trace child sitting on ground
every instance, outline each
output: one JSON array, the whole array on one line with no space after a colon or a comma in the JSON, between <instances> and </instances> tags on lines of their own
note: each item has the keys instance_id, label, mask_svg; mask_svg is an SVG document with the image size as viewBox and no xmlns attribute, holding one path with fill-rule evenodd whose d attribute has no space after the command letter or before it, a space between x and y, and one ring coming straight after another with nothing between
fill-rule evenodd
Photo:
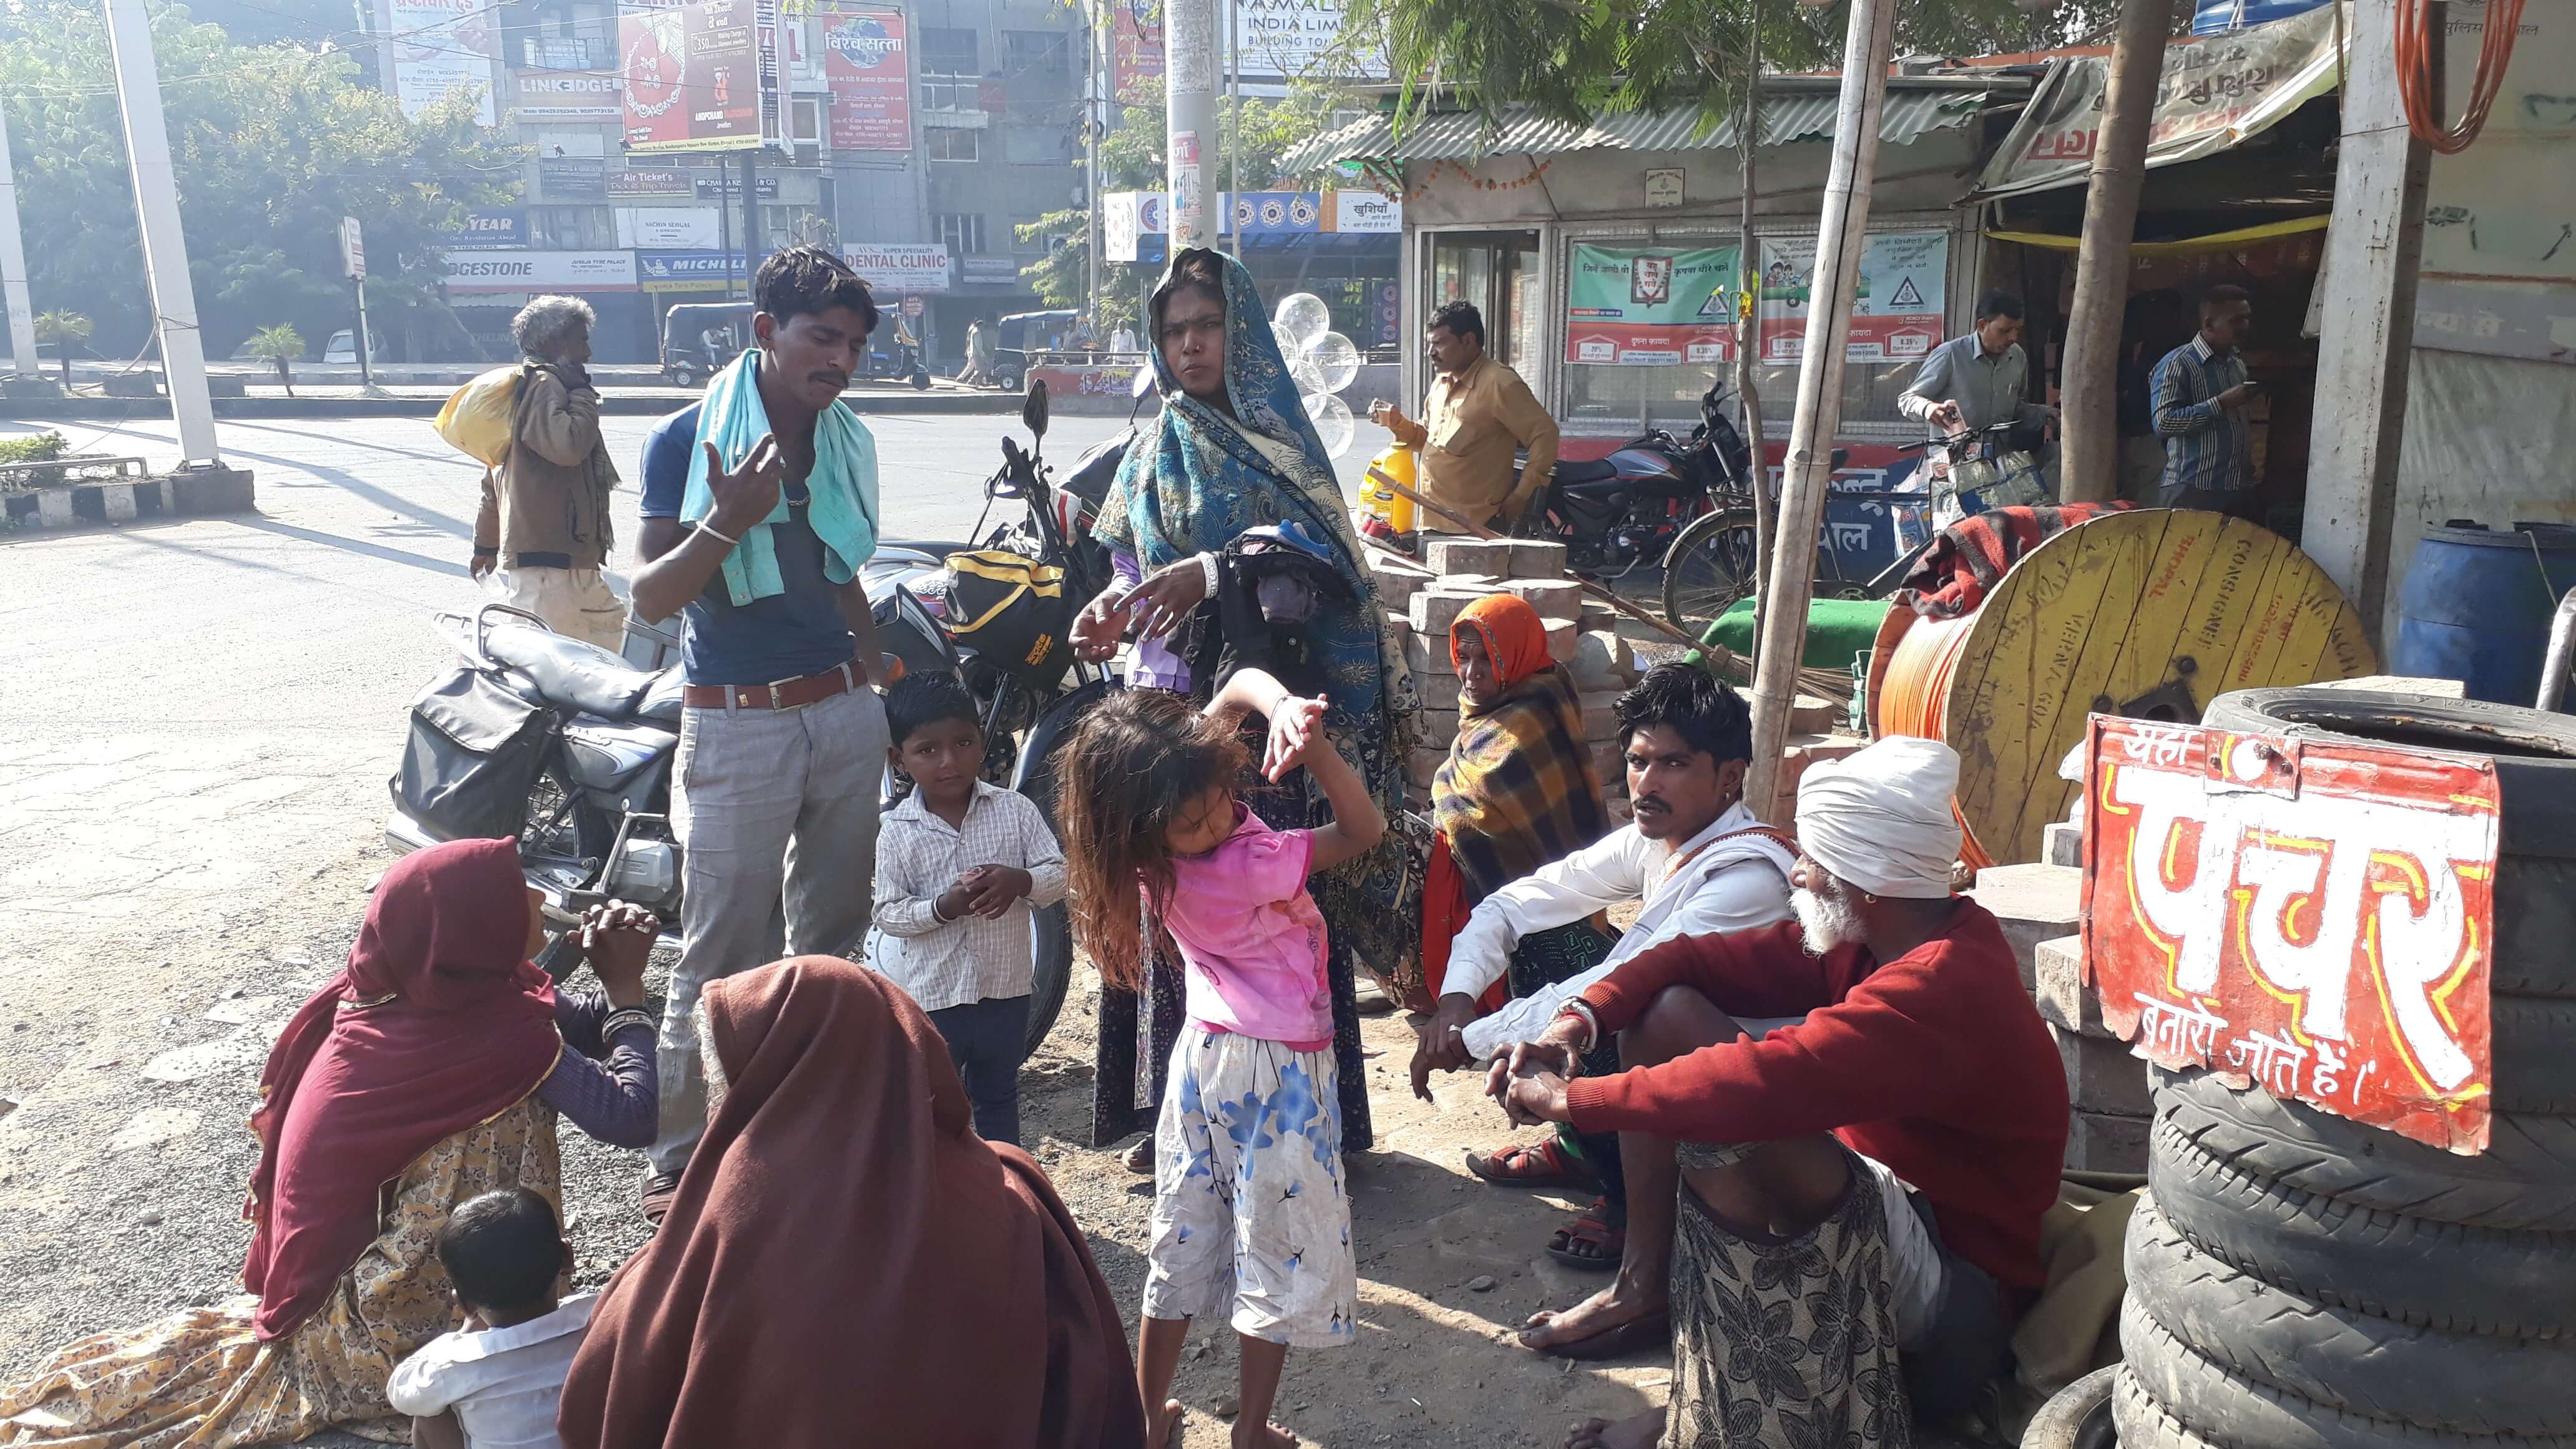
<instances>
[{"instance_id":1,"label":"child sitting on ground","mask_svg":"<svg viewBox=\"0 0 2576 1449\"><path fill-rule=\"evenodd\" d=\"M911 995L943 1036L970 1099L976 1132L989 1142L1019 1145L1018 1073L1026 1044L1033 980L1031 908L1054 905L1066 896L1064 855L1037 806L1024 796L980 780L986 746L973 699L952 674L925 672L900 679L887 696L891 764L916 785L912 793L884 817L876 854L873 967Z\"/></svg>"},{"instance_id":2,"label":"child sitting on ground","mask_svg":"<svg viewBox=\"0 0 2576 1449\"><path fill-rule=\"evenodd\" d=\"M1155 1140L1157 1184L1137 1367L1152 1447L1173 1442L1183 1406L1165 1398L1193 1316L1228 1309L1240 1342L1240 1390L1232 1443L1278 1449L1296 1441L1269 1420L1287 1348L1345 1345L1355 1334L1356 1270L1345 1184L1324 921L1305 885L1310 875L1353 859L1382 839L1386 824L1362 780L1323 735L1323 701L1293 697L1269 674L1238 670L1202 716L1176 695L1140 688L1116 694L1087 715L1068 747L1063 811L1080 937L1110 985L1136 989L1144 929L1168 932L1184 965L1187 1026L1175 1046ZM1304 766L1326 795L1334 822L1315 830L1274 831L1235 798L1246 755L1236 730L1247 710L1269 720L1263 772L1272 780Z\"/></svg>"},{"instance_id":3,"label":"child sitting on ground","mask_svg":"<svg viewBox=\"0 0 2576 1449\"><path fill-rule=\"evenodd\" d=\"M388 1383L387 1396L396 1412L413 1416L412 1443L425 1449L560 1449L555 1424L562 1385L586 1328L596 1294L558 1300L557 1285L573 1259L548 1200L524 1187L487 1192L457 1207L441 1234L436 1252L467 1315L464 1328L438 1336L397 1368Z\"/></svg>"}]
</instances>

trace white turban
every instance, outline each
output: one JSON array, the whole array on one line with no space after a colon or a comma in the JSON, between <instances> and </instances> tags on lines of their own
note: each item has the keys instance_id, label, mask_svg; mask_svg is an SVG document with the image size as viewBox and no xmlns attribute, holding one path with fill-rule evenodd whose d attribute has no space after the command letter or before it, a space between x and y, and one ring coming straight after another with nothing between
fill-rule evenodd
<instances>
[{"instance_id":1,"label":"white turban","mask_svg":"<svg viewBox=\"0 0 2576 1449\"><path fill-rule=\"evenodd\" d=\"M1841 761L1812 765L1799 779L1796 812L1797 837L1806 855L1836 876L1873 895L1912 899L1940 899L1951 894L1952 871L1963 837L1951 805L1961 769L1956 751L1940 741L1888 736Z\"/></svg>"}]
</instances>

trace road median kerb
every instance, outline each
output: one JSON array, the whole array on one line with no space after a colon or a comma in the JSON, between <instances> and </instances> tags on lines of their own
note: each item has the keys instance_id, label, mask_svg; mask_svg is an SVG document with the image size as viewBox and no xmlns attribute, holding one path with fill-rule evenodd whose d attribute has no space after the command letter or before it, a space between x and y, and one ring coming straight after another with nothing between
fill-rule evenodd
<instances>
[{"instance_id":1,"label":"road median kerb","mask_svg":"<svg viewBox=\"0 0 2576 1449\"><path fill-rule=\"evenodd\" d=\"M447 398L443 391L435 395L367 397L249 397L212 399L212 409L218 418L287 419L389 417L434 417ZM887 413L958 416L1016 414L1023 398L1015 393L916 392L907 390L845 393L842 401L860 414ZM167 398L48 397L0 400L0 421L122 420L170 417ZM696 402L702 394L676 389L617 389L603 392L601 410L605 415L660 416Z\"/></svg>"}]
</instances>

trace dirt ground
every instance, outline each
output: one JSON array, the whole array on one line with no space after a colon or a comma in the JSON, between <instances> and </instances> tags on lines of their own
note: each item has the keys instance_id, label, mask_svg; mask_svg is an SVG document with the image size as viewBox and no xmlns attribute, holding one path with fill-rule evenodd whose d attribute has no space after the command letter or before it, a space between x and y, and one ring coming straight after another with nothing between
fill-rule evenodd
<instances>
[{"instance_id":1,"label":"dirt ground","mask_svg":"<svg viewBox=\"0 0 2576 1449\"><path fill-rule=\"evenodd\" d=\"M244 1129L268 1043L298 1003L345 959L368 883L386 861L375 848L323 871L299 909L238 919L179 941L145 921L128 922L125 1009L38 1047L0 1007L0 1037L51 1068L0 1124L0 1381L17 1378L73 1337L145 1324L176 1308L233 1296L249 1232L239 1215L255 1145ZM1361 1334L1350 1348L1290 1354L1276 1414L1306 1445L1557 1445L1572 1422L1660 1406L1670 1363L1657 1355L1599 1366L1540 1359L1512 1343L1510 1330L1535 1309L1572 1303L1603 1279L1558 1267L1540 1251L1550 1227L1583 1203L1575 1198L1487 1187L1463 1171L1462 1151L1515 1135L1465 1075L1438 1080L1435 1104L1415 1100L1405 1076L1413 1035L1401 1014L1381 1009L1364 1024L1378 1144L1349 1162L1361 1283ZM1096 985L1086 973L1023 1079L1024 1132L1080 1223L1132 1326L1144 1276L1150 1181L1126 1172L1115 1152L1087 1148ZM647 1236L634 1204L642 1157L604 1147L568 1128L563 1133L566 1211L581 1288L598 1286ZM1196 1449L1225 1444L1236 1376L1232 1331L1216 1323L1195 1332L1173 1392L1190 1410L1181 1444ZM336 1446L362 1442L333 1432L308 1442Z\"/></svg>"}]
</instances>

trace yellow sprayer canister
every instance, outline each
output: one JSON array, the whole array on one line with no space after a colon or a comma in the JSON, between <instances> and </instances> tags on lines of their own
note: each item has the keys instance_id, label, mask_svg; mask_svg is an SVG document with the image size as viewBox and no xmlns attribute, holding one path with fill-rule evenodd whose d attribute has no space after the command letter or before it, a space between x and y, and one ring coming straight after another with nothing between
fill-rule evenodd
<instances>
[{"instance_id":1,"label":"yellow sprayer canister","mask_svg":"<svg viewBox=\"0 0 2576 1449\"><path fill-rule=\"evenodd\" d=\"M1417 527L1415 502L1371 481L1366 488L1366 508L1397 533L1412 533ZM1412 450L1399 446L1391 446L1372 460L1372 468L1383 472L1408 489L1418 489L1416 458Z\"/></svg>"}]
</instances>

